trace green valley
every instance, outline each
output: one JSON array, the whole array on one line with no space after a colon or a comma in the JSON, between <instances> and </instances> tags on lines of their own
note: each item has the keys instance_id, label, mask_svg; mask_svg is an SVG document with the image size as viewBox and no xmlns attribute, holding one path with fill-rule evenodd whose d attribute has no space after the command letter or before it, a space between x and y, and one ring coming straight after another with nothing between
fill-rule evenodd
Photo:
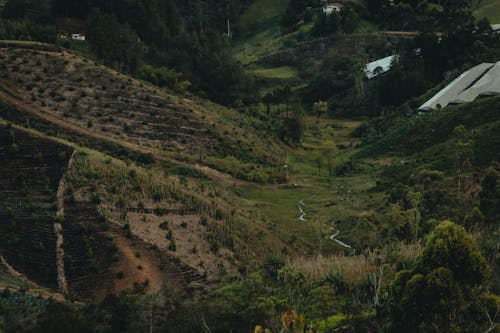
<instances>
[{"instance_id":1,"label":"green valley","mask_svg":"<svg viewBox=\"0 0 500 333\"><path fill-rule=\"evenodd\" d=\"M500 328L500 35L494 30L497 18L495 1L468 2L357 0L338 1L301 0L145 1L0 0L0 333L90 332L111 333L167 332L342 333L444 332L457 333L498 332Z\"/></svg>"}]
</instances>

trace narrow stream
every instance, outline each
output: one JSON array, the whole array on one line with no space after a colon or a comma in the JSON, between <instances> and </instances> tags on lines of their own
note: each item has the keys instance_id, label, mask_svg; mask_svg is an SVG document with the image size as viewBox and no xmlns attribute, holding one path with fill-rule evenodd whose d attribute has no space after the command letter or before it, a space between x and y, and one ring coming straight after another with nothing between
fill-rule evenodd
<instances>
[{"instance_id":1,"label":"narrow stream","mask_svg":"<svg viewBox=\"0 0 500 333\"><path fill-rule=\"evenodd\" d=\"M353 248L349 245L337 239L336 239L340 233L340 230L337 229L333 226L329 228L334 232L329 238L329 239L334 241L340 245L346 248L352 249L350 248Z\"/></svg>"},{"instance_id":2,"label":"narrow stream","mask_svg":"<svg viewBox=\"0 0 500 333\"><path fill-rule=\"evenodd\" d=\"M303 222L307 221L307 219L305 219L306 214L303 208L305 205L303 198L302 200L300 200L298 208L301 215L300 214L299 220Z\"/></svg>"}]
</instances>

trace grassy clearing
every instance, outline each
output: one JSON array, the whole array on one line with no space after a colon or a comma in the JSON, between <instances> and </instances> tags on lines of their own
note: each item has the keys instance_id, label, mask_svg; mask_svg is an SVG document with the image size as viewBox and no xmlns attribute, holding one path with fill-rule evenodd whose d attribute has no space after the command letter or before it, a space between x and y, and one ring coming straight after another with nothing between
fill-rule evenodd
<instances>
[{"instance_id":1,"label":"grassy clearing","mask_svg":"<svg viewBox=\"0 0 500 333\"><path fill-rule=\"evenodd\" d=\"M282 66L284 67L268 68L257 68L253 70L254 75L255 75L262 78L275 79L289 79L296 78L298 74L296 70L294 68L287 66Z\"/></svg>"},{"instance_id":2,"label":"grassy clearing","mask_svg":"<svg viewBox=\"0 0 500 333\"><path fill-rule=\"evenodd\" d=\"M485 0L481 1L478 1L477 8L474 12L474 14L477 19L488 18L491 24L495 24L500 23L500 1L496 0Z\"/></svg>"},{"instance_id":3,"label":"grassy clearing","mask_svg":"<svg viewBox=\"0 0 500 333\"><path fill-rule=\"evenodd\" d=\"M238 22L238 28L243 32L247 32L252 29L263 24L265 24L270 21L276 21L285 11L288 4L289 0L257 0L246 10L240 18Z\"/></svg>"},{"instance_id":4,"label":"grassy clearing","mask_svg":"<svg viewBox=\"0 0 500 333\"><path fill-rule=\"evenodd\" d=\"M233 53L237 60L246 65L291 46L295 46L306 33L312 29L313 23L311 23L304 25L296 31L290 34L282 35L279 25L279 21L277 20L274 22L269 22L258 30L240 37L233 42Z\"/></svg>"},{"instance_id":5,"label":"grassy clearing","mask_svg":"<svg viewBox=\"0 0 500 333\"><path fill-rule=\"evenodd\" d=\"M345 250L328 238L331 234L330 228L332 221L345 221L354 216L362 216L383 199L382 194L370 191L375 186L379 167L372 165L363 166L363 170L356 170L342 176L337 176L334 171L330 177L325 165L318 169L315 159L322 154L322 146L328 140L333 140L336 144L347 148L337 151L331 160L332 168L336 168L346 162L355 150L355 141L348 136L361 123L356 121L330 120L321 120L317 122L315 118L310 117L302 146L289 150L287 162L291 186L284 186L246 187L241 189L242 195L255 204L261 216L269 221L270 228L279 232L283 240L288 243L292 243L298 240L315 247L319 252ZM359 233L363 231L345 222L336 225L345 237L338 237L349 244L349 238L357 238ZM301 213L299 206L306 212L305 221L300 220Z\"/></svg>"}]
</instances>

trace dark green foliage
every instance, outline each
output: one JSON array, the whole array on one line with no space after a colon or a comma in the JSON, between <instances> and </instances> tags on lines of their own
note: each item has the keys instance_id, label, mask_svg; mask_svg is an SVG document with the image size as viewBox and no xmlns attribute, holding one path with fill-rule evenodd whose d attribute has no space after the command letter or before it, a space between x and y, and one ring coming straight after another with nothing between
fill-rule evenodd
<instances>
[{"instance_id":1,"label":"dark green foliage","mask_svg":"<svg viewBox=\"0 0 500 333\"><path fill-rule=\"evenodd\" d=\"M347 2L340 12L334 12L328 15L325 13L319 13L316 18L312 33L315 36L327 36L331 34L340 33L352 34L358 27L360 23L360 18L353 5Z\"/></svg>"},{"instance_id":2,"label":"dark green foliage","mask_svg":"<svg viewBox=\"0 0 500 333\"><path fill-rule=\"evenodd\" d=\"M279 270L284 266L284 262L280 255L275 253L271 253L266 256L264 264L264 270L269 277L273 278L277 278Z\"/></svg>"},{"instance_id":3,"label":"dark green foliage","mask_svg":"<svg viewBox=\"0 0 500 333\"><path fill-rule=\"evenodd\" d=\"M333 289L335 293L339 294L343 294L347 292L348 290L348 284L344 276L341 272L330 272L329 274L328 272L326 279L327 283L329 283Z\"/></svg>"},{"instance_id":4,"label":"dark green foliage","mask_svg":"<svg viewBox=\"0 0 500 333\"><path fill-rule=\"evenodd\" d=\"M167 87L177 92L182 93L188 88L190 84L189 81L181 81L181 74L173 70L169 69L165 67L161 67L157 68L150 65L147 65L140 67L137 74L139 78L150 82L158 86Z\"/></svg>"},{"instance_id":5,"label":"dark green foliage","mask_svg":"<svg viewBox=\"0 0 500 333\"><path fill-rule=\"evenodd\" d=\"M281 134L281 138L287 141L292 141L290 142L296 143L300 142L305 129L304 112L302 108L299 104L294 104L296 105L291 106L291 116L284 119L283 124L283 129Z\"/></svg>"},{"instance_id":6,"label":"dark green foliage","mask_svg":"<svg viewBox=\"0 0 500 333\"><path fill-rule=\"evenodd\" d=\"M75 311L70 307L61 303L54 302L49 305L44 313L40 315L34 332L48 332L61 333L65 332L88 333L93 332L92 325L84 315L80 311Z\"/></svg>"},{"instance_id":7,"label":"dark green foliage","mask_svg":"<svg viewBox=\"0 0 500 333\"><path fill-rule=\"evenodd\" d=\"M35 326L36 316L45 311L49 302L43 299L22 293L12 292L5 290L0 293L0 332L18 332L27 331Z\"/></svg>"},{"instance_id":8,"label":"dark green foliage","mask_svg":"<svg viewBox=\"0 0 500 333\"><path fill-rule=\"evenodd\" d=\"M487 218L488 222L492 224L498 223L500 220L500 174L498 171L498 164L496 164L496 169L495 167L491 167L486 170L486 174L483 179L481 184L483 188L479 194L480 200L480 208Z\"/></svg>"},{"instance_id":9,"label":"dark green foliage","mask_svg":"<svg viewBox=\"0 0 500 333\"><path fill-rule=\"evenodd\" d=\"M51 25L41 24L37 24L31 21L27 20L16 22L8 20L4 20L0 19L0 39L5 40L32 40L51 43L55 43L57 34L55 27Z\"/></svg>"},{"instance_id":10,"label":"dark green foliage","mask_svg":"<svg viewBox=\"0 0 500 333\"><path fill-rule=\"evenodd\" d=\"M358 152L358 156L373 156L382 152L402 156L406 155L419 154L430 162L434 161L445 170L451 170L454 166L451 142L452 134L455 127L462 125L473 132L472 139L477 142L474 148L473 166L488 166L491 161L500 159L500 152L495 148L499 137L490 135L489 127L497 128L498 114L496 110L500 104L500 98L492 97L459 106L454 106L421 116L414 116L406 118L393 118L389 124L385 123L381 127L385 128L384 133L380 132L380 139L373 144L367 145Z\"/></svg>"},{"instance_id":11,"label":"dark green foliage","mask_svg":"<svg viewBox=\"0 0 500 333\"><path fill-rule=\"evenodd\" d=\"M312 32L313 35L318 36L326 36L335 33L341 32L341 16L335 12L330 15L327 15L324 13L319 14L315 22Z\"/></svg>"},{"instance_id":12,"label":"dark green foliage","mask_svg":"<svg viewBox=\"0 0 500 333\"><path fill-rule=\"evenodd\" d=\"M307 17L308 7L317 7L321 2L317 0L291 0L288 5L286 11L281 20L281 24L282 28L287 29L293 28L293 26L297 24L300 20Z\"/></svg>"},{"instance_id":13,"label":"dark green foliage","mask_svg":"<svg viewBox=\"0 0 500 333\"><path fill-rule=\"evenodd\" d=\"M466 318L471 313L474 299L472 295L476 292L477 288L487 283L489 276L489 268L485 260L475 247L474 239L461 227L449 221L445 221L438 226L429 237L414 270L410 271L403 271L398 274L391 287L391 293L388 305L391 315L391 323L387 331L394 332L404 331L409 332L463 332L465 327L470 327L475 323L467 322Z\"/></svg>"},{"instance_id":14,"label":"dark green foliage","mask_svg":"<svg viewBox=\"0 0 500 333\"><path fill-rule=\"evenodd\" d=\"M137 34L129 25L120 23L117 19L115 15L103 13L98 10L94 10L89 16L87 20L87 26L86 30L88 40L90 44L92 51L108 65L117 68L133 73L138 68L139 63L143 56L144 46L139 42L139 38Z\"/></svg>"},{"instance_id":15,"label":"dark green foliage","mask_svg":"<svg viewBox=\"0 0 500 333\"><path fill-rule=\"evenodd\" d=\"M440 224L433 232L430 236L419 260L418 269L423 272L427 272L440 267L444 267L452 271L455 279L465 287L474 287L482 284L486 282L489 274L487 265L484 259L475 247L475 242L471 235L467 234L463 228L448 221Z\"/></svg>"},{"instance_id":16,"label":"dark green foliage","mask_svg":"<svg viewBox=\"0 0 500 333\"><path fill-rule=\"evenodd\" d=\"M57 34L54 27L58 18L79 18L87 21L86 27L87 41L93 54L107 65L134 75L141 65L148 64L160 69L164 67L173 69L178 73L182 73L182 79L175 78L175 85L169 77L167 86L183 91L188 87L186 79L193 84L193 89L220 103L232 104L255 99L255 90L253 81L232 57L227 39L220 34L226 29L226 20L233 20L247 2L243 0L212 1L206 2L199 1L187 2L175 0L144 1L140 0L120 1L116 0L103 2L91 0L75 2L68 0L45 1L41 0L9 0L6 5L7 9L4 15L8 20L0 20L0 39L29 39L55 42ZM74 45L65 39L64 44L67 48ZM163 86L165 80L161 79L157 82ZM28 20L20 23L14 21Z\"/></svg>"},{"instance_id":17,"label":"dark green foliage","mask_svg":"<svg viewBox=\"0 0 500 333\"><path fill-rule=\"evenodd\" d=\"M447 32L455 30L463 24L472 22L472 14L470 10L471 4L469 1L456 1L443 3L439 1L430 1L424 5L417 1L410 0L393 3L381 0L364 0L367 11L363 11L365 17L370 20L375 21L381 28L389 30L426 31L442 31Z\"/></svg>"}]
</instances>

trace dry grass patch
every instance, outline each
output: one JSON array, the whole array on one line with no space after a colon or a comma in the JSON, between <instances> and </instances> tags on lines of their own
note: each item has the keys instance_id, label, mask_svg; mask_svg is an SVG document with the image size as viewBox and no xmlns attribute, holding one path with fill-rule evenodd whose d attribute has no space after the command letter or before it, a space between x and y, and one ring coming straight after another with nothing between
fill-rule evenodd
<instances>
[{"instance_id":1,"label":"dry grass patch","mask_svg":"<svg viewBox=\"0 0 500 333\"><path fill-rule=\"evenodd\" d=\"M406 244L401 242L388 249L381 253L377 252L369 252L366 254L354 256L334 255L325 256L323 255L289 257L285 263L310 279L316 281L321 281L330 273L340 272L349 281L356 280L368 274L378 272L381 265L388 261L399 263L414 261L420 254L422 247L420 244Z\"/></svg>"}]
</instances>

